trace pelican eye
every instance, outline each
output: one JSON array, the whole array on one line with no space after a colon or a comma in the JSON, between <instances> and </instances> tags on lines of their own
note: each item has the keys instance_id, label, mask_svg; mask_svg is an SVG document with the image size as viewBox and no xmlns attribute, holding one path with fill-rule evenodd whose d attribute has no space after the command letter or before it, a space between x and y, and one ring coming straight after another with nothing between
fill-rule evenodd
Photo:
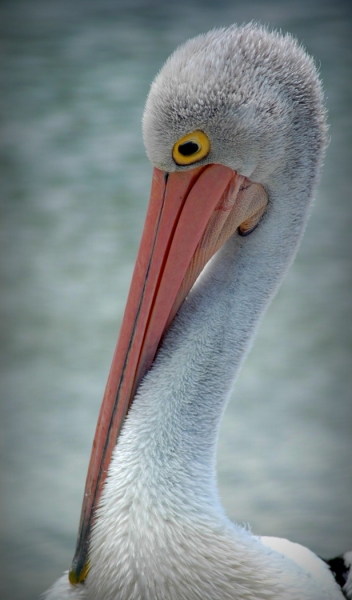
<instances>
[{"instance_id":1,"label":"pelican eye","mask_svg":"<svg viewBox=\"0 0 352 600\"><path fill-rule=\"evenodd\" d=\"M179 165L190 165L195 163L206 157L209 153L210 149L210 141L204 132L198 130L184 136L174 145L172 155L175 162Z\"/></svg>"},{"instance_id":2,"label":"pelican eye","mask_svg":"<svg viewBox=\"0 0 352 600\"><path fill-rule=\"evenodd\" d=\"M179 153L183 156L190 156L200 151L200 146L196 143L192 141L190 141L179 145L178 148Z\"/></svg>"}]
</instances>

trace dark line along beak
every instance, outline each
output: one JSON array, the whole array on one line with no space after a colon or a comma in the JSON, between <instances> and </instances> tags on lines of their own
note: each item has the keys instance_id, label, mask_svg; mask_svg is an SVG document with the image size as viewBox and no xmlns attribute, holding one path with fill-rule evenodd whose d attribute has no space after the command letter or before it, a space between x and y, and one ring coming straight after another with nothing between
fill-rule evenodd
<instances>
[{"instance_id":1,"label":"dark line along beak","mask_svg":"<svg viewBox=\"0 0 352 600\"><path fill-rule=\"evenodd\" d=\"M211 165L184 172L172 173L168 175L154 167L151 193L146 219L123 320L107 383L96 430L86 483L75 555L69 575L70 583L75 584L85 581L88 571L88 554L90 533L113 451L126 414L141 380L150 367L163 335L205 264L237 227L244 227L265 210L267 198L252 192L257 185L242 186L244 178L227 167L220 165Z\"/></svg>"}]
</instances>

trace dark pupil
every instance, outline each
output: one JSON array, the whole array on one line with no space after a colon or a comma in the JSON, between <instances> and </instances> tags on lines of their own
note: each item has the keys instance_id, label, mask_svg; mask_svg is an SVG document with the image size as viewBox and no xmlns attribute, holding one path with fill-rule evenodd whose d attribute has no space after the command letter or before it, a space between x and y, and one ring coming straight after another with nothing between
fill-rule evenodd
<instances>
[{"instance_id":1,"label":"dark pupil","mask_svg":"<svg viewBox=\"0 0 352 600\"><path fill-rule=\"evenodd\" d=\"M189 156L194 154L195 153L199 150L199 148L198 144L191 141L190 141L180 145L178 149L181 155L185 156Z\"/></svg>"}]
</instances>

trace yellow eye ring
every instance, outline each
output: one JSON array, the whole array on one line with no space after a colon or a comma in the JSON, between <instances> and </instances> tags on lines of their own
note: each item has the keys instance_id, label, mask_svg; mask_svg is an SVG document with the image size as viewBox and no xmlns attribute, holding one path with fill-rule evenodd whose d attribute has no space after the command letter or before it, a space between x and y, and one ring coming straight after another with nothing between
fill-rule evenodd
<instances>
[{"instance_id":1,"label":"yellow eye ring","mask_svg":"<svg viewBox=\"0 0 352 600\"><path fill-rule=\"evenodd\" d=\"M199 130L193 132L184 136L174 144L172 155L175 162L179 165L190 165L199 161L207 156L210 150L210 142L205 133Z\"/></svg>"}]
</instances>

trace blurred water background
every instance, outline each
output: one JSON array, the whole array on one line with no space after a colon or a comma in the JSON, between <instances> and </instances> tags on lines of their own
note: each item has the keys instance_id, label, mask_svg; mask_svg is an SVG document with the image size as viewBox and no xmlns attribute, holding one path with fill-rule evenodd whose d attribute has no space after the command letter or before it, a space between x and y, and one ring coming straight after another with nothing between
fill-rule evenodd
<instances>
[{"instance_id":1,"label":"blurred water background","mask_svg":"<svg viewBox=\"0 0 352 600\"><path fill-rule=\"evenodd\" d=\"M319 61L327 95L331 140L318 196L299 256L268 313L238 383L222 427L218 456L220 492L230 517L241 523L250 523L254 532L285 537L307 545L324 557L352 548L351 413L352 356L351 303L352 280L351 135L352 74L351 69L352 3L324 0L188 0L149 2L141 0L14 0L1 2L1 255L2 283L1 300L2 550L1 599L6 600L33 600L68 567L73 553L87 466L98 411L122 315L149 194L151 169L144 151L141 132L141 117L150 82L169 54L184 40L210 28L255 20L293 33Z\"/></svg>"}]
</instances>

